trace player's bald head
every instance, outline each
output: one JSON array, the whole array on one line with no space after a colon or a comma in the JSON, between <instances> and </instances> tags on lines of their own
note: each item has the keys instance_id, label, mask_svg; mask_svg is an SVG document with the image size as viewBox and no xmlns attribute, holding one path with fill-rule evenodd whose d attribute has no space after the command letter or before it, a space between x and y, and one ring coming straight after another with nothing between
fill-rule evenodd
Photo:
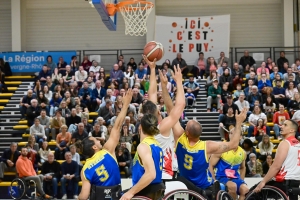
<instances>
[{"instance_id":1,"label":"player's bald head","mask_svg":"<svg viewBox=\"0 0 300 200\"><path fill-rule=\"evenodd\" d=\"M195 138L199 138L201 136L202 130L202 126L198 121L194 120L189 120L186 126L186 129L185 129L187 133L190 136L188 137Z\"/></svg>"}]
</instances>

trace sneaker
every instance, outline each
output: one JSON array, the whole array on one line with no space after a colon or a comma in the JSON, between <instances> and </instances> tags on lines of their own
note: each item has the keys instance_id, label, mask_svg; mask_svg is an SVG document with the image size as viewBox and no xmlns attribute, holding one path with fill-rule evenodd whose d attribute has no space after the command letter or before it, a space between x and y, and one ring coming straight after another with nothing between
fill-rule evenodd
<instances>
[{"instance_id":1,"label":"sneaker","mask_svg":"<svg viewBox=\"0 0 300 200\"><path fill-rule=\"evenodd\" d=\"M72 197L77 200L79 198L77 197L79 196L75 195Z\"/></svg>"},{"instance_id":2,"label":"sneaker","mask_svg":"<svg viewBox=\"0 0 300 200\"><path fill-rule=\"evenodd\" d=\"M67 195L65 193L62 197L62 199L67 199Z\"/></svg>"},{"instance_id":3,"label":"sneaker","mask_svg":"<svg viewBox=\"0 0 300 200\"><path fill-rule=\"evenodd\" d=\"M53 197L47 194L44 194L43 198L46 199L52 199Z\"/></svg>"}]
</instances>

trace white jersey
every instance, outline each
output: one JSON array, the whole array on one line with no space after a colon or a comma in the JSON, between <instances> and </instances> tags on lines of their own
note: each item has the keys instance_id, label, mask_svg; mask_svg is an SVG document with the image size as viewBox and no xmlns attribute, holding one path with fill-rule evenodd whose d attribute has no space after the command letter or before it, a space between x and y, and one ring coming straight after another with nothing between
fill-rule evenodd
<instances>
[{"instance_id":1,"label":"white jersey","mask_svg":"<svg viewBox=\"0 0 300 200\"><path fill-rule=\"evenodd\" d=\"M177 159L176 155L174 151L175 145L175 141L172 129L170 131L170 135L167 137L166 137L161 134L156 135L155 138L159 143L161 148L162 148L164 156L163 164L163 168L162 179L172 179L173 175L173 171L177 171L178 167Z\"/></svg>"},{"instance_id":2,"label":"white jersey","mask_svg":"<svg viewBox=\"0 0 300 200\"><path fill-rule=\"evenodd\" d=\"M300 180L300 144L298 140L294 137L290 137L284 140L290 144L288 145L290 145L288 153L286 158L282 165L281 169L275 177L277 181L288 180ZM279 153L281 152L276 152Z\"/></svg>"}]
</instances>

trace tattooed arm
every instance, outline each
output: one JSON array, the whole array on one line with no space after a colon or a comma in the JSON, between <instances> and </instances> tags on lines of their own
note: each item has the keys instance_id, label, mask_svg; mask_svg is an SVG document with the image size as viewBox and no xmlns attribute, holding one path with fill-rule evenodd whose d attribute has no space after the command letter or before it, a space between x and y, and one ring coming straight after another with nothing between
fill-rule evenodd
<instances>
[{"instance_id":1,"label":"tattooed arm","mask_svg":"<svg viewBox=\"0 0 300 200\"><path fill-rule=\"evenodd\" d=\"M240 128L247 115L247 111L245 109L238 115L237 110L236 113L236 125L234 129L231 133L232 134L230 138L231 138L229 142L221 142L207 141L206 144L206 152L208 157L210 157L211 154L220 154L237 148L239 143L241 132L241 128Z\"/></svg>"}]
</instances>

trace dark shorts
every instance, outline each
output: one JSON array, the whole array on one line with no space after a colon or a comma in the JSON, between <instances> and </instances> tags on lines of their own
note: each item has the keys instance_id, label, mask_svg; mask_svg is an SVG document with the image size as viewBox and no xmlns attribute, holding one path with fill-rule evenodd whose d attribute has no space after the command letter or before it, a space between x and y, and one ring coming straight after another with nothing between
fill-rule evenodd
<instances>
[{"instance_id":1,"label":"dark shorts","mask_svg":"<svg viewBox=\"0 0 300 200\"><path fill-rule=\"evenodd\" d=\"M242 184L246 184L245 181L239 178L231 179L232 178L222 177L216 177L217 180L221 183L225 185L226 185L228 181L230 181L234 182L237 186L237 194L239 194L239 189Z\"/></svg>"}]
</instances>

